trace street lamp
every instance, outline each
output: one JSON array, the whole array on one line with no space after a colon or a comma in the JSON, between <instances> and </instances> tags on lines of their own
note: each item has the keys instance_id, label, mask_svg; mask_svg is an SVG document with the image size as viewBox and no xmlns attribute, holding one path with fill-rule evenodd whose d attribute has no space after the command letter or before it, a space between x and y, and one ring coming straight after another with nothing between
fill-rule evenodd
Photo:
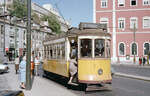
<instances>
[{"instance_id":1,"label":"street lamp","mask_svg":"<svg viewBox=\"0 0 150 96\"><path fill-rule=\"evenodd\" d=\"M136 48L136 44L135 41L136 35L135 37L136 33L136 26L134 22L134 26L132 30L133 30L133 38L134 44L133 48L134 52L133 51L134 56L133 61L135 65L136 59L135 54L136 56L136 50L135 52Z\"/></svg>"}]
</instances>

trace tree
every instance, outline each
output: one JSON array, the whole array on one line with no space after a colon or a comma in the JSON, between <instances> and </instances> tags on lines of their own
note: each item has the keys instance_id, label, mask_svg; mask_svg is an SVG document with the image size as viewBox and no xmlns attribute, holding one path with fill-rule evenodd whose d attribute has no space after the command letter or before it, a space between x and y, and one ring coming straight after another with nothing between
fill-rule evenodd
<instances>
[{"instance_id":1,"label":"tree","mask_svg":"<svg viewBox=\"0 0 150 96\"><path fill-rule=\"evenodd\" d=\"M10 14L13 16L15 16L22 19L26 17L27 15L27 8L26 3L20 2L20 0L14 0L13 5L11 7Z\"/></svg>"},{"instance_id":2,"label":"tree","mask_svg":"<svg viewBox=\"0 0 150 96\"><path fill-rule=\"evenodd\" d=\"M33 18L33 22L38 23L36 24L40 24L41 21L39 16L35 13L33 12L34 13L30 16Z\"/></svg>"},{"instance_id":3,"label":"tree","mask_svg":"<svg viewBox=\"0 0 150 96\"><path fill-rule=\"evenodd\" d=\"M48 24L49 26L52 30L54 32L57 34L61 33L61 28L60 24L58 20L55 16L56 15L51 14L53 15L47 16L45 15L40 19L44 21L48 21Z\"/></svg>"}]
</instances>

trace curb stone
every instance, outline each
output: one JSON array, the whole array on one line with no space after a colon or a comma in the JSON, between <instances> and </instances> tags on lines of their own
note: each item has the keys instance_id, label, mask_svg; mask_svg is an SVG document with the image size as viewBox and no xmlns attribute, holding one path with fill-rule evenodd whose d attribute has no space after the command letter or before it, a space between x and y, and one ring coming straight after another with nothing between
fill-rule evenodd
<instances>
[{"instance_id":1,"label":"curb stone","mask_svg":"<svg viewBox=\"0 0 150 96\"><path fill-rule=\"evenodd\" d=\"M119 72L115 73L114 75L124 77L135 79L141 80L148 81L150 82L150 77L137 76L133 75L126 74L122 73L117 73Z\"/></svg>"}]
</instances>

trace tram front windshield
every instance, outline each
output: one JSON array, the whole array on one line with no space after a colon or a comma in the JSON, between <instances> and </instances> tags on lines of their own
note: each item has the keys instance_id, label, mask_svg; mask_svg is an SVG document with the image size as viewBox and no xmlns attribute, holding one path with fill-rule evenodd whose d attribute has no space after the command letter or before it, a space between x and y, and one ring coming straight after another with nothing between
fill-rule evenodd
<instances>
[{"instance_id":1,"label":"tram front windshield","mask_svg":"<svg viewBox=\"0 0 150 96\"><path fill-rule=\"evenodd\" d=\"M105 41L105 39L80 39L80 57L83 58L109 58L110 56L110 41L108 40ZM106 46L105 44L106 42ZM95 44L92 44L93 43Z\"/></svg>"}]
</instances>

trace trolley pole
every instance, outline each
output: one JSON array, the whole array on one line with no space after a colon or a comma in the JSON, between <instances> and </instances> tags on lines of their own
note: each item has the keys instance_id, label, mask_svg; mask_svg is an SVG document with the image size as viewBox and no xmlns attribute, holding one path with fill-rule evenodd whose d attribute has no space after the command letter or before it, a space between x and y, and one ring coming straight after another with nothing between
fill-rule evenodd
<instances>
[{"instance_id":1,"label":"trolley pole","mask_svg":"<svg viewBox=\"0 0 150 96\"><path fill-rule=\"evenodd\" d=\"M31 90L31 74L30 73L31 69L30 71L31 61L31 0L27 0L27 56L26 54L27 58L26 56L27 60L26 71L26 90Z\"/></svg>"}]
</instances>

